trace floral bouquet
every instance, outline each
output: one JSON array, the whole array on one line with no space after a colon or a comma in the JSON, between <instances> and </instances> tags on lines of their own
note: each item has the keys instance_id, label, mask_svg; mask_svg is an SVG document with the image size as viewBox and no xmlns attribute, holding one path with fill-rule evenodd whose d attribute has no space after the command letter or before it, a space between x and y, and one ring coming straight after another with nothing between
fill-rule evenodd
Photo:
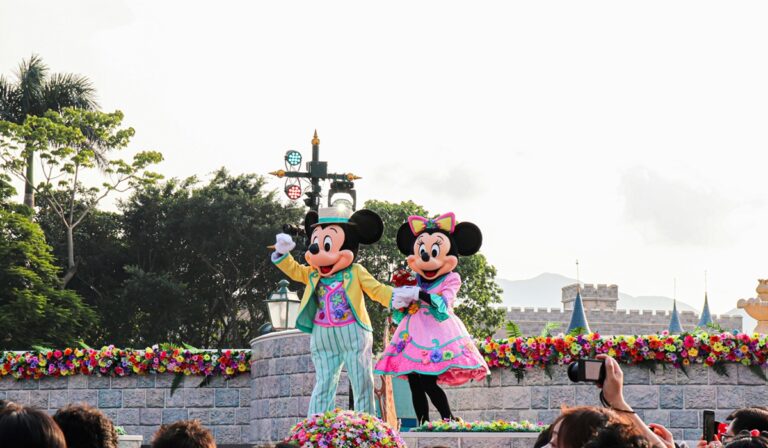
<instances>
[{"instance_id":1,"label":"floral bouquet","mask_svg":"<svg viewBox=\"0 0 768 448\"><path fill-rule=\"evenodd\" d=\"M353 446L371 448L406 448L406 444L400 437L388 424L373 416L365 413L338 409L321 414L315 414L300 422L291 429L290 436L284 441L297 444L303 448L323 447L332 448L348 447Z\"/></svg>"},{"instance_id":2,"label":"floral bouquet","mask_svg":"<svg viewBox=\"0 0 768 448\"><path fill-rule=\"evenodd\" d=\"M416 286L417 282L416 276L409 270L404 268L400 268L393 273L391 280L393 287ZM412 302L408 308L397 309L404 314L413 314L419 311L419 307L418 302Z\"/></svg>"},{"instance_id":3,"label":"floral bouquet","mask_svg":"<svg viewBox=\"0 0 768 448\"><path fill-rule=\"evenodd\" d=\"M526 421L517 422L513 421L498 420L490 422L486 421L478 421L470 422L445 420L443 421L427 422L410 430L414 432L540 432L544 430L546 426L539 423L533 423Z\"/></svg>"}]
</instances>

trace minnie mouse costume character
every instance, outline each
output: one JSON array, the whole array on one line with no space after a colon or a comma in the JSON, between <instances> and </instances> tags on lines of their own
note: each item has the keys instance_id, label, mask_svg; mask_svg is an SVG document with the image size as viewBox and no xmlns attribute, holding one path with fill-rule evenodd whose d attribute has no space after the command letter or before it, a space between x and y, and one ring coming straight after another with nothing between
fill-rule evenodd
<instances>
[{"instance_id":1,"label":"minnie mouse costume character","mask_svg":"<svg viewBox=\"0 0 768 448\"><path fill-rule=\"evenodd\" d=\"M454 213L446 213L435 219L412 216L398 229L397 242L399 250L406 255L408 265L417 275L417 286L400 288L408 292L398 293L393 305L396 309L403 302L407 308L393 310L393 320L399 324L393 338L375 368L376 374L407 376L412 395L414 408L419 424L429 421L428 397L444 419L453 419L447 397L438 384L460 385L470 380L480 380L490 373L488 367L462 322L453 312L453 305L461 285L461 279L458 273L453 272L457 265L459 255L466 256L474 254L479 250L482 242L482 234L477 226L468 222L456 223Z\"/></svg>"},{"instance_id":2,"label":"minnie mouse costume character","mask_svg":"<svg viewBox=\"0 0 768 448\"><path fill-rule=\"evenodd\" d=\"M297 263L289 253L296 245L288 234L277 234L272 262L290 278L307 285L300 304L296 326L300 330L311 334L310 344L312 361L316 371L316 379L309 406L308 415L326 412L335 408L335 396L342 366L346 365L353 392L355 410L375 415L372 364L372 326L365 306L363 292L387 308L391 305L394 289L380 283L361 265L354 263L360 243L371 244L379 240L383 232L383 222L377 214L368 210L360 210L351 215L347 208L321 208L318 213L311 211L306 215L304 225L310 242L305 257L308 267Z\"/></svg>"}]
</instances>

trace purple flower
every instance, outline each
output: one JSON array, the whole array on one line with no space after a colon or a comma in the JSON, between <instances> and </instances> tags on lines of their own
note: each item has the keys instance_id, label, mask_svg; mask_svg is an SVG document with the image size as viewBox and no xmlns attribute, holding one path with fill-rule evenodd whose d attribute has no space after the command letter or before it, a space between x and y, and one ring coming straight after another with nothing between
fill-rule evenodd
<instances>
[{"instance_id":1,"label":"purple flower","mask_svg":"<svg viewBox=\"0 0 768 448\"><path fill-rule=\"evenodd\" d=\"M404 349L406 344L404 340L403 342L402 340L397 343L396 348L397 353L401 353Z\"/></svg>"},{"instance_id":2,"label":"purple flower","mask_svg":"<svg viewBox=\"0 0 768 448\"><path fill-rule=\"evenodd\" d=\"M431 351L430 356L430 360L434 363L436 363L442 361L443 357L442 353L439 349L435 349Z\"/></svg>"},{"instance_id":3,"label":"purple flower","mask_svg":"<svg viewBox=\"0 0 768 448\"><path fill-rule=\"evenodd\" d=\"M334 312L334 316L336 319L340 319L343 317L344 313L345 312L341 309L335 309Z\"/></svg>"}]
</instances>

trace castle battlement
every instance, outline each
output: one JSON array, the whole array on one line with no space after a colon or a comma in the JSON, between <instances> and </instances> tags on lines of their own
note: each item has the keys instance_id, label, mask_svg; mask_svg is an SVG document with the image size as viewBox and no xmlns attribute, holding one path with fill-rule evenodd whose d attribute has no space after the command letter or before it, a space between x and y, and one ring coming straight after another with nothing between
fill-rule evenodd
<instances>
[{"instance_id":1,"label":"castle battlement","mask_svg":"<svg viewBox=\"0 0 768 448\"><path fill-rule=\"evenodd\" d=\"M671 317L671 310L623 309L585 309L585 315L592 331L596 331L606 335L621 334L652 334L668 329ZM570 320L571 310L557 308L505 307L506 319L515 322L520 327L523 334L530 335L539 334L546 324L552 322L561 324L560 329L554 332L565 331ZM712 315L713 322L727 330L742 329L742 319L740 315ZM678 311L683 330L689 330L695 328L701 315L693 311ZM505 337L505 333L503 329L496 333L495 337Z\"/></svg>"}]
</instances>

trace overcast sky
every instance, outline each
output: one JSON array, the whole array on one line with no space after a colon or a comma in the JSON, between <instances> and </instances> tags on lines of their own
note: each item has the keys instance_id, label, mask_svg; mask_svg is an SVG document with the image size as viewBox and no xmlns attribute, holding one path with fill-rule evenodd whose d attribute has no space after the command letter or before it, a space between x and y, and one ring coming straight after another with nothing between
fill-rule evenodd
<instances>
[{"instance_id":1,"label":"overcast sky","mask_svg":"<svg viewBox=\"0 0 768 448\"><path fill-rule=\"evenodd\" d=\"M621 291L636 295L671 295L676 277L678 298L698 308L703 300L703 271L709 271L709 296L714 313L733 309L738 298L753 297L757 278L768 277L768 57L768 2L448 2L334 2L48 1L0 0L0 72L9 77L22 58L39 53L54 71L83 73L95 83L103 110L121 109L137 132L131 148L160 150L166 158L159 170L168 177L205 176L222 165L234 173L265 173L282 167L283 152L293 148L311 156L310 140L316 127L321 139L321 156L335 172L354 172L364 178L356 183L360 199L413 200L433 212L454 211L459 219L477 223L484 232L484 252L503 278L520 279L551 271L575 277L574 261L579 258L583 281L618 284ZM282 190L282 182L275 179L269 185Z\"/></svg>"}]
</instances>

